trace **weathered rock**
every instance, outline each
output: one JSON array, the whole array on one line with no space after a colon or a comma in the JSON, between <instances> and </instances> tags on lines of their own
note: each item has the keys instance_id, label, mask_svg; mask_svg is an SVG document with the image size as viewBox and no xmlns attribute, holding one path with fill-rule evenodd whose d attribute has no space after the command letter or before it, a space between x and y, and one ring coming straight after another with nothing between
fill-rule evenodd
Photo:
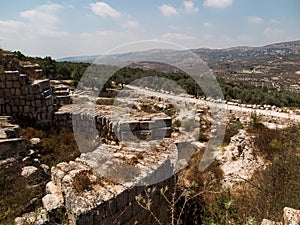
<instances>
[{"instance_id":1,"label":"weathered rock","mask_svg":"<svg viewBox=\"0 0 300 225\"><path fill-rule=\"evenodd\" d=\"M48 174L50 169L48 165L44 164L41 164L40 166L43 170L45 174Z\"/></svg>"},{"instance_id":2,"label":"weathered rock","mask_svg":"<svg viewBox=\"0 0 300 225\"><path fill-rule=\"evenodd\" d=\"M21 225L34 224L34 223L36 219L36 214L34 212L30 212L30 213L23 214L22 217L17 217L15 220L16 225Z\"/></svg>"},{"instance_id":3,"label":"weathered rock","mask_svg":"<svg viewBox=\"0 0 300 225\"><path fill-rule=\"evenodd\" d=\"M275 222L267 219L263 219L262 223L260 224L263 225L281 225L283 224L279 222Z\"/></svg>"},{"instance_id":4,"label":"weathered rock","mask_svg":"<svg viewBox=\"0 0 300 225\"><path fill-rule=\"evenodd\" d=\"M30 138L30 143L32 147L38 147L41 143L41 142L40 138L32 138L31 140Z\"/></svg>"},{"instance_id":5,"label":"weathered rock","mask_svg":"<svg viewBox=\"0 0 300 225\"><path fill-rule=\"evenodd\" d=\"M46 209L41 208L38 213L36 219L36 225L41 225L48 224L49 220L49 217L47 212Z\"/></svg>"},{"instance_id":6,"label":"weathered rock","mask_svg":"<svg viewBox=\"0 0 300 225\"><path fill-rule=\"evenodd\" d=\"M238 134L234 135L231 139L230 144L219 151L215 159L220 163L220 167L224 172L224 177L221 181L221 184L225 187L232 187L239 183L244 181L250 179L253 174L258 168L262 168L266 167L269 163L268 161L264 160L262 156L256 155L254 152L253 138L247 134L245 130L240 130Z\"/></svg>"},{"instance_id":7,"label":"weathered rock","mask_svg":"<svg viewBox=\"0 0 300 225\"><path fill-rule=\"evenodd\" d=\"M30 224L35 225L44 225L49 224L49 219L48 214L46 210L42 208L40 208L35 211L37 212L32 212L24 214L20 217L15 218L15 224L18 225L26 225Z\"/></svg>"},{"instance_id":8,"label":"weathered rock","mask_svg":"<svg viewBox=\"0 0 300 225\"><path fill-rule=\"evenodd\" d=\"M22 169L21 176L25 177L26 178L27 178L31 176L38 171L38 168L37 168L33 166L26 166L28 167L23 167Z\"/></svg>"},{"instance_id":9,"label":"weathered rock","mask_svg":"<svg viewBox=\"0 0 300 225\"><path fill-rule=\"evenodd\" d=\"M284 225L299 225L300 223L300 210L292 209L294 208L285 207L283 211L284 211L283 215L284 219Z\"/></svg>"},{"instance_id":10,"label":"weathered rock","mask_svg":"<svg viewBox=\"0 0 300 225\"><path fill-rule=\"evenodd\" d=\"M58 194L48 194L42 198L42 202L45 209L49 212L50 212L57 209L61 208L63 205L63 201L62 196L61 196Z\"/></svg>"},{"instance_id":11,"label":"weathered rock","mask_svg":"<svg viewBox=\"0 0 300 225\"><path fill-rule=\"evenodd\" d=\"M275 222L270 220L264 219L263 220L261 224L262 225L299 225L300 223L300 210L292 209L294 208L285 207L283 210L283 223L281 222Z\"/></svg>"},{"instance_id":12,"label":"weathered rock","mask_svg":"<svg viewBox=\"0 0 300 225\"><path fill-rule=\"evenodd\" d=\"M59 191L58 187L51 181L47 183L46 186L46 193L51 194L57 194Z\"/></svg>"}]
</instances>

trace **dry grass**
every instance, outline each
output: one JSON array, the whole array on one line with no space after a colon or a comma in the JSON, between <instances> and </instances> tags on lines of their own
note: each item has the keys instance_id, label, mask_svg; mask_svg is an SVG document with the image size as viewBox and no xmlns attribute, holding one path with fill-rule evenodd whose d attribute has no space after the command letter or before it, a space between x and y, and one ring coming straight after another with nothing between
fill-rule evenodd
<instances>
[{"instance_id":1,"label":"dry grass","mask_svg":"<svg viewBox=\"0 0 300 225\"><path fill-rule=\"evenodd\" d=\"M91 175L91 171L89 170L82 170L75 175L73 179L73 187L77 192L81 192L87 189L91 186L92 183L89 177Z\"/></svg>"},{"instance_id":2,"label":"dry grass","mask_svg":"<svg viewBox=\"0 0 300 225\"><path fill-rule=\"evenodd\" d=\"M81 154L79 150L75 139L73 133L67 132L58 133L55 131L51 131L47 133L45 131L39 130L30 127L28 128L22 129L21 134L22 137L28 144L31 138L40 138L42 142L41 153L41 161L49 166L53 166L61 162L73 160Z\"/></svg>"}]
</instances>

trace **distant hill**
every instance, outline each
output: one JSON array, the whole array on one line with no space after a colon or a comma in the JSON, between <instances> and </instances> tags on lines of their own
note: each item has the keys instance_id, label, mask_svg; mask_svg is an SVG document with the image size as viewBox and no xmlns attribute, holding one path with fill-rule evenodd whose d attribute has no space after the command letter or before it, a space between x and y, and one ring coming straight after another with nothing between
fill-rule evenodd
<instances>
[{"instance_id":1,"label":"distant hill","mask_svg":"<svg viewBox=\"0 0 300 225\"><path fill-rule=\"evenodd\" d=\"M211 59L211 58L227 56L230 55L234 57L247 56L271 55L300 55L300 40L295 41L285 42L272 44L260 47L256 47L242 46L234 47L223 49L212 49L206 48L192 49L192 51L200 56L202 56L206 59L207 58ZM57 61L66 61L81 62L85 62L92 63L99 58L104 57L103 55L93 55L91 56L74 56L57 59ZM116 58L120 57L124 57L124 55L133 56L137 56L145 53L153 55L159 54L161 50L151 50L139 52L133 52L121 54L117 54L105 56L106 57ZM173 51L170 51L170 54L173 54ZM137 57L132 57L135 58Z\"/></svg>"},{"instance_id":2,"label":"distant hill","mask_svg":"<svg viewBox=\"0 0 300 225\"><path fill-rule=\"evenodd\" d=\"M216 75L223 78L227 81L237 83L245 82L257 86L265 86L273 88L300 92L300 40L287 42L277 43L259 47L254 47L242 46L223 49L213 49L203 48L188 50L193 52L201 58ZM82 56L59 59L59 61L63 61L86 62L93 63L96 59L98 64L106 64L115 65L120 62L125 60L126 62L120 66L128 66L134 68L140 68L144 70L153 70L161 72L179 72L178 68L151 60L146 59L157 58L163 59L160 61L171 60L186 51L165 50L155 49L151 50L138 52L131 52L123 54L119 54L104 56ZM184 57L182 60L186 60Z\"/></svg>"}]
</instances>

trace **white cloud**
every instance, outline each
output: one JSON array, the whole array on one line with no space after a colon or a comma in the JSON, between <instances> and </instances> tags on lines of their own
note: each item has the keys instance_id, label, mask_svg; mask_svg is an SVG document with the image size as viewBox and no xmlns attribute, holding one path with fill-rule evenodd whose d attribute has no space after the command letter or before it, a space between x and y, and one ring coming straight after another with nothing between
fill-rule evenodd
<instances>
[{"instance_id":1,"label":"white cloud","mask_svg":"<svg viewBox=\"0 0 300 225\"><path fill-rule=\"evenodd\" d=\"M122 25L123 28L137 28L139 25L138 21L132 20L130 20L128 21L123 24Z\"/></svg>"},{"instance_id":2,"label":"white cloud","mask_svg":"<svg viewBox=\"0 0 300 225\"><path fill-rule=\"evenodd\" d=\"M26 31L22 33L19 29L19 35L23 36L28 39L36 41L39 37L54 38L58 38L70 36L67 32L59 30L59 25L60 19L58 15L59 10L71 6L65 6L58 4L49 3L49 4L40 5L30 10L20 12L20 16L29 21L25 23Z\"/></svg>"},{"instance_id":3,"label":"white cloud","mask_svg":"<svg viewBox=\"0 0 300 225\"><path fill-rule=\"evenodd\" d=\"M20 13L21 17L22 17L29 20L29 21L33 23L44 24L54 24L58 22L59 22L59 18L54 14L60 9L63 8L62 5L56 4L50 3L52 4L47 4L39 6L34 9L26 11L24 11Z\"/></svg>"},{"instance_id":4,"label":"white cloud","mask_svg":"<svg viewBox=\"0 0 300 225\"><path fill-rule=\"evenodd\" d=\"M271 18L270 23L275 24L280 24L280 21L279 21L275 19L272 19Z\"/></svg>"},{"instance_id":5,"label":"white cloud","mask_svg":"<svg viewBox=\"0 0 300 225\"><path fill-rule=\"evenodd\" d=\"M209 22L205 22L204 21L203 26L209 28L207 27L212 27L213 25L213 24Z\"/></svg>"},{"instance_id":6,"label":"white cloud","mask_svg":"<svg viewBox=\"0 0 300 225\"><path fill-rule=\"evenodd\" d=\"M260 17L253 16L249 16L247 20L248 20L249 23L258 24L262 23L263 21L264 23L264 19Z\"/></svg>"},{"instance_id":7,"label":"white cloud","mask_svg":"<svg viewBox=\"0 0 300 225\"><path fill-rule=\"evenodd\" d=\"M103 17L110 17L117 18L121 16L122 14L122 13L111 7L111 6L104 2L97 2L95 3L91 3L90 6L93 12L97 15Z\"/></svg>"},{"instance_id":8,"label":"white cloud","mask_svg":"<svg viewBox=\"0 0 300 225\"><path fill-rule=\"evenodd\" d=\"M178 31L177 32L181 30L180 27L172 25L169 25L168 28L174 31Z\"/></svg>"},{"instance_id":9,"label":"white cloud","mask_svg":"<svg viewBox=\"0 0 300 225\"><path fill-rule=\"evenodd\" d=\"M184 1L184 7L186 12L191 14L196 13L200 10L194 5L194 2L190 1Z\"/></svg>"},{"instance_id":10,"label":"white cloud","mask_svg":"<svg viewBox=\"0 0 300 225\"><path fill-rule=\"evenodd\" d=\"M159 9L163 15L168 17L173 16L178 14L177 9L170 5L163 5L159 7Z\"/></svg>"},{"instance_id":11,"label":"white cloud","mask_svg":"<svg viewBox=\"0 0 300 225\"><path fill-rule=\"evenodd\" d=\"M186 40L184 41L190 40L194 40L195 38L195 37L184 34L178 33L166 33L162 35L162 38L169 41L181 41Z\"/></svg>"},{"instance_id":12,"label":"white cloud","mask_svg":"<svg viewBox=\"0 0 300 225\"><path fill-rule=\"evenodd\" d=\"M70 34L64 31L60 31L49 29L41 29L39 33L40 36L43 36L47 38L57 38L66 37L70 37Z\"/></svg>"},{"instance_id":13,"label":"white cloud","mask_svg":"<svg viewBox=\"0 0 300 225\"><path fill-rule=\"evenodd\" d=\"M5 34L12 33L17 33L18 29L23 28L25 24L22 22L11 20L6 21L0 20L0 36L5 36Z\"/></svg>"},{"instance_id":14,"label":"white cloud","mask_svg":"<svg viewBox=\"0 0 300 225\"><path fill-rule=\"evenodd\" d=\"M207 7L220 8L224 8L232 5L233 4L233 0L205 0L203 4L203 5Z\"/></svg>"}]
</instances>

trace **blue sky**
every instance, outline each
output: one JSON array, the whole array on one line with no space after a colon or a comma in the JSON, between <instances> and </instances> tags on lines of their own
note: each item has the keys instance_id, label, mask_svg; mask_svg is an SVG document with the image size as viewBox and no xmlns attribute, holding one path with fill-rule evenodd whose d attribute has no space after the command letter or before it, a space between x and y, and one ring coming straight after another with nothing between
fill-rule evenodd
<instances>
[{"instance_id":1,"label":"blue sky","mask_svg":"<svg viewBox=\"0 0 300 225\"><path fill-rule=\"evenodd\" d=\"M242 45L257 46L277 42L300 39L300 0L294 0L173 0L165 1L157 0L145 1L131 0L123 1L119 0L89 1L77 0L53 1L29 0L24 1L16 0L5 1L1 0L0 13L0 40L1 48L11 50L19 50L27 55L40 56L50 56L57 58L66 56L102 54L117 46L131 42L146 40L154 40L170 42L180 45L186 48L199 48L203 47L214 48L223 48Z\"/></svg>"}]
</instances>

